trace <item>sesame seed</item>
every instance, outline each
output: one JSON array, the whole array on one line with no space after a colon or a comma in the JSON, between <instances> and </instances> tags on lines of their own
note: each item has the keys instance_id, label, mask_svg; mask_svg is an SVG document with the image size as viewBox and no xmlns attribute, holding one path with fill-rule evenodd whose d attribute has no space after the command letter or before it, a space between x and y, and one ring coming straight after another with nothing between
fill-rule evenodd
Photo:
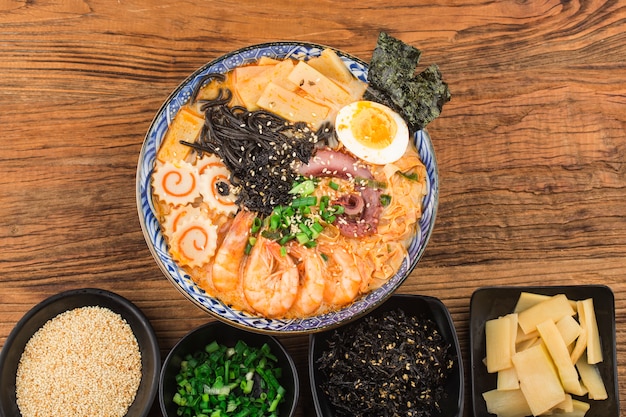
<instances>
[{"instance_id":1,"label":"sesame seed","mask_svg":"<svg viewBox=\"0 0 626 417\"><path fill-rule=\"evenodd\" d=\"M106 308L92 306L78 308L61 313L43 325L29 340L20 359L16 376L16 395L18 406L23 417L47 415L52 416L103 416L120 417L125 416L134 399L141 380L141 355L136 338L127 322L118 314Z\"/></svg>"}]
</instances>

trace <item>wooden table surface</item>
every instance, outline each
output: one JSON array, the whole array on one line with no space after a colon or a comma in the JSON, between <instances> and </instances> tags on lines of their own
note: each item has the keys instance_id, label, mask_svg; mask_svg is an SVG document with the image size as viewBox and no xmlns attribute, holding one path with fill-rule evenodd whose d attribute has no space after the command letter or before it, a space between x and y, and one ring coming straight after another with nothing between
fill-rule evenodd
<instances>
[{"instance_id":1,"label":"wooden table surface","mask_svg":"<svg viewBox=\"0 0 626 417\"><path fill-rule=\"evenodd\" d=\"M339 1L258 1L46 0L0 0L0 347L23 314L40 301L63 290L93 286L117 292L140 307L154 326L164 356L183 334L212 318L186 300L160 272L147 247L140 228L135 199L135 171L141 144L154 115L170 92L195 69L228 51L251 44L277 40L309 41L334 46L368 61L381 29L422 50L422 65L438 64L453 94L441 117L429 125L439 165L440 195L435 231L421 261L399 292L438 296L451 311L461 343L466 375L465 416L471 416L468 325L470 297L477 288L490 285L606 284L614 291L616 304L618 374L622 410L626 410L626 107L626 7L622 2L570 0L476 2L471 0L432 2L420 0L343 2ZM280 337L298 362L302 389L298 416L313 416L307 368L307 336ZM161 415L156 404L150 416Z\"/></svg>"}]
</instances>

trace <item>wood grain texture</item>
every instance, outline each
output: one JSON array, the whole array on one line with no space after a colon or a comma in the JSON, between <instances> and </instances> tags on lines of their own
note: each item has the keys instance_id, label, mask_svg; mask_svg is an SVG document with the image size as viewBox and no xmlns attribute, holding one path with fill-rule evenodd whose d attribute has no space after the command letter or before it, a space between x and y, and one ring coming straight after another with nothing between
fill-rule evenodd
<instances>
[{"instance_id":1,"label":"wood grain texture","mask_svg":"<svg viewBox=\"0 0 626 417\"><path fill-rule=\"evenodd\" d=\"M618 373L622 412L626 409L626 162L626 5L619 1L531 0L484 2L461 0L430 2L419 0L342 2L338 1L206 1L0 0L0 346L23 314L42 299L66 289L93 286L114 291L137 303L154 325L164 355L183 334L211 318L187 301L164 277L152 259L140 230L135 200L135 169L143 137L163 100L189 73L225 52L251 44L279 40L299 40L331 45L368 61L381 29L423 50L422 64L438 63L453 94L442 115L429 126L439 164L440 192L436 226L422 261L399 291L439 297L451 312L460 337L466 368L466 416L472 415L469 391L469 301L474 289L489 285L606 284L614 291L616 302ZM307 365L307 336L280 337L298 362L302 390L298 416L313 416ZM156 404L151 416L160 415Z\"/></svg>"}]
</instances>

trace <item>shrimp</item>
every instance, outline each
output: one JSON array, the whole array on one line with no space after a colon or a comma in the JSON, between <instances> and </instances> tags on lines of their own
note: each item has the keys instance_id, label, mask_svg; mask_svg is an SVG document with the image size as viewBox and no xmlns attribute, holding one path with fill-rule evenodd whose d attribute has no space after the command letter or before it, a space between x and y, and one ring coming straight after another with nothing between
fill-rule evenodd
<instances>
[{"instance_id":1,"label":"shrimp","mask_svg":"<svg viewBox=\"0 0 626 417\"><path fill-rule=\"evenodd\" d=\"M283 316L287 313L294 303L298 293L299 275L295 262L290 255L281 253L281 247L279 243L260 236L251 251L243 270L244 274L242 280L243 292L247 301L254 310L266 317L276 317Z\"/></svg>"},{"instance_id":2,"label":"shrimp","mask_svg":"<svg viewBox=\"0 0 626 417\"><path fill-rule=\"evenodd\" d=\"M324 249L320 248L320 251L328 257L326 279L327 280L324 291L324 301L337 307L343 306L353 301L359 293L362 278L357 263L347 250L339 246L329 246Z\"/></svg>"},{"instance_id":3,"label":"shrimp","mask_svg":"<svg viewBox=\"0 0 626 417\"><path fill-rule=\"evenodd\" d=\"M322 303L325 285L324 272L324 262L317 250L313 249L309 249L297 244L292 244L288 252L299 260L298 266L300 281L300 288L292 309L297 317L311 314L319 308Z\"/></svg>"},{"instance_id":4,"label":"shrimp","mask_svg":"<svg viewBox=\"0 0 626 417\"><path fill-rule=\"evenodd\" d=\"M231 225L223 241L217 250L212 268L212 282L214 287L217 291L224 292L232 291L236 289L239 283L240 272L245 254L245 249L248 242L251 227L256 214L246 210L240 210L233 220Z\"/></svg>"}]
</instances>

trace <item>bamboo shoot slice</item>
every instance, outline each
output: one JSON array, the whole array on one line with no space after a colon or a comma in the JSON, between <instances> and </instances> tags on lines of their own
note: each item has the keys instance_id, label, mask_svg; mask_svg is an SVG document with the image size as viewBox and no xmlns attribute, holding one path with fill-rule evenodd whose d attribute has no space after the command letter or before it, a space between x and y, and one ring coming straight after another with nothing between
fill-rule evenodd
<instances>
[{"instance_id":1,"label":"bamboo shoot slice","mask_svg":"<svg viewBox=\"0 0 626 417\"><path fill-rule=\"evenodd\" d=\"M320 56L312 58L307 62L309 65L319 71L319 72L341 84L349 84L354 78L354 77L348 68L337 54L331 49L326 48L321 52Z\"/></svg>"},{"instance_id":2,"label":"bamboo shoot slice","mask_svg":"<svg viewBox=\"0 0 626 417\"><path fill-rule=\"evenodd\" d=\"M569 413L574 411L573 400L572 396L568 394L566 394L565 399L564 401L556 405L553 409L554 410L559 410L558 414Z\"/></svg>"},{"instance_id":3,"label":"bamboo shoot slice","mask_svg":"<svg viewBox=\"0 0 626 417\"><path fill-rule=\"evenodd\" d=\"M290 73L287 78L290 82L298 86L312 97L312 99L320 102L320 103L334 107L338 109L353 101L352 96L344 89L327 77L303 61L300 61L293 69Z\"/></svg>"},{"instance_id":4,"label":"bamboo shoot slice","mask_svg":"<svg viewBox=\"0 0 626 417\"><path fill-rule=\"evenodd\" d=\"M573 399L572 400L573 410L572 412L565 415L567 417L584 417L587 412L590 408L590 404L579 400Z\"/></svg>"},{"instance_id":5,"label":"bamboo shoot slice","mask_svg":"<svg viewBox=\"0 0 626 417\"><path fill-rule=\"evenodd\" d=\"M559 320L556 325L566 345L568 346L574 342L579 336L581 332L581 327L579 323L571 316L566 316Z\"/></svg>"},{"instance_id":6,"label":"bamboo shoot slice","mask_svg":"<svg viewBox=\"0 0 626 417\"><path fill-rule=\"evenodd\" d=\"M257 103L269 83L273 83L282 87L286 90L293 91L297 90L297 86L288 82L287 78L295 66L294 62L290 59L286 59L275 65L269 65L259 66L263 71L250 77L247 77L248 73L244 72L247 67L241 67L241 70L236 69L234 80L234 90L239 98L248 110L252 111L257 110L261 106ZM253 71L251 67L247 72Z\"/></svg>"},{"instance_id":7,"label":"bamboo shoot slice","mask_svg":"<svg viewBox=\"0 0 626 417\"><path fill-rule=\"evenodd\" d=\"M538 337L538 333L536 330L528 333L528 334L524 333L518 324L517 328L516 343L521 343L531 339L534 339Z\"/></svg>"},{"instance_id":8,"label":"bamboo shoot slice","mask_svg":"<svg viewBox=\"0 0 626 417\"><path fill-rule=\"evenodd\" d=\"M562 384L565 391L577 395L584 395L584 391L580 384L578 374L575 367L572 363L568 349L555 323L551 319L537 325L537 329L556 367Z\"/></svg>"},{"instance_id":9,"label":"bamboo shoot slice","mask_svg":"<svg viewBox=\"0 0 626 417\"><path fill-rule=\"evenodd\" d=\"M300 121L310 123L313 128L317 128L328 114L329 108L309 100L274 83L270 82L257 102L258 106L264 109L275 113L292 122Z\"/></svg>"},{"instance_id":10,"label":"bamboo shoot slice","mask_svg":"<svg viewBox=\"0 0 626 417\"><path fill-rule=\"evenodd\" d=\"M528 292L521 292L515 307L513 311L515 313L519 313L541 302L551 298L551 296L540 294Z\"/></svg>"},{"instance_id":11,"label":"bamboo shoot slice","mask_svg":"<svg viewBox=\"0 0 626 417\"><path fill-rule=\"evenodd\" d=\"M513 354L511 346L512 334L511 321L507 316L489 320L485 324L486 346L486 354L487 372L494 373L512 366L511 358Z\"/></svg>"},{"instance_id":12,"label":"bamboo shoot slice","mask_svg":"<svg viewBox=\"0 0 626 417\"><path fill-rule=\"evenodd\" d=\"M495 414L499 417L525 417L531 414L531 410L521 390L514 390L502 391L494 390L488 391L482 394L485 401L489 413Z\"/></svg>"},{"instance_id":13,"label":"bamboo shoot slice","mask_svg":"<svg viewBox=\"0 0 626 417\"><path fill-rule=\"evenodd\" d=\"M595 312L594 306L592 297L584 300L580 304L584 311L584 316L587 333L587 359L589 364L596 364L603 361L603 357L599 333Z\"/></svg>"},{"instance_id":14,"label":"bamboo shoot slice","mask_svg":"<svg viewBox=\"0 0 626 417\"><path fill-rule=\"evenodd\" d=\"M514 390L519 389L519 381L515 367L510 368L498 371L497 380L497 390L501 391L510 390Z\"/></svg>"},{"instance_id":15,"label":"bamboo shoot slice","mask_svg":"<svg viewBox=\"0 0 626 417\"><path fill-rule=\"evenodd\" d=\"M593 400L604 400L608 398L608 395L606 389L598 368L595 364L589 364L586 355L582 355L576 363L576 367L580 375L582 382L588 391L589 398Z\"/></svg>"},{"instance_id":16,"label":"bamboo shoot slice","mask_svg":"<svg viewBox=\"0 0 626 417\"><path fill-rule=\"evenodd\" d=\"M191 143L195 142L204 124L204 118L197 114L187 107L182 107L176 114L167 131L157 155L157 159L161 162L165 162L184 161L191 152L191 148L180 143L181 140Z\"/></svg>"},{"instance_id":17,"label":"bamboo shoot slice","mask_svg":"<svg viewBox=\"0 0 626 417\"><path fill-rule=\"evenodd\" d=\"M564 294L559 294L540 302L525 310L517 314L519 323L524 333L529 333L535 330L537 325L538 324L550 319L556 322L566 316L573 316L575 311L567 298Z\"/></svg>"},{"instance_id":18,"label":"bamboo shoot slice","mask_svg":"<svg viewBox=\"0 0 626 417\"><path fill-rule=\"evenodd\" d=\"M541 343L541 341L539 337L537 335L537 337L527 340L524 341L516 344L516 352L520 352Z\"/></svg>"},{"instance_id":19,"label":"bamboo shoot slice","mask_svg":"<svg viewBox=\"0 0 626 417\"><path fill-rule=\"evenodd\" d=\"M548 411L565 399L565 392L553 363L546 349L543 345L539 345L513 355L512 360L518 375L520 383L520 388L526 399L533 415L537 416Z\"/></svg>"}]
</instances>

